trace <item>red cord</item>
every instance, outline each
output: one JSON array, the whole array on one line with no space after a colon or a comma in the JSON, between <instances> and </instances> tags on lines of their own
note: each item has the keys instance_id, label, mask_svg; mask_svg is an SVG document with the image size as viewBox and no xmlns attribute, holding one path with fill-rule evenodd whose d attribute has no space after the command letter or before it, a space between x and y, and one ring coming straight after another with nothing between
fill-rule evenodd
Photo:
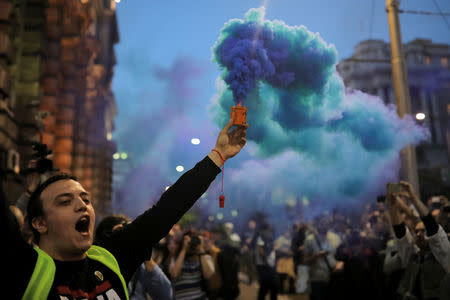
<instances>
[{"instance_id":1,"label":"red cord","mask_svg":"<svg viewBox=\"0 0 450 300\"><path fill-rule=\"evenodd\" d=\"M225 161L223 157L219 151L215 149L211 150L215 152L219 154L217 155L219 155L221 159L223 164L225 163Z\"/></svg>"},{"instance_id":2,"label":"red cord","mask_svg":"<svg viewBox=\"0 0 450 300\"><path fill-rule=\"evenodd\" d=\"M220 203L219 201L219 205L222 209L224 207L224 203L225 197L223 194L223 189L224 171L224 167L225 161L221 154L218 150L214 149L212 151L216 152L219 156L221 159L223 164L222 167L222 180L221 191L221 195L219 197Z\"/></svg>"}]
</instances>

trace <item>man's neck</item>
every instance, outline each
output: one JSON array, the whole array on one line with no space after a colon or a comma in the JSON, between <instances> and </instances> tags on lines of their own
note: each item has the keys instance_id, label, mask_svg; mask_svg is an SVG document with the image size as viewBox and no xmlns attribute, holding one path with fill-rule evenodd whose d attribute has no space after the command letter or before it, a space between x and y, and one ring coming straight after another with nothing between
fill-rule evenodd
<instances>
[{"instance_id":1,"label":"man's neck","mask_svg":"<svg viewBox=\"0 0 450 300\"><path fill-rule=\"evenodd\" d=\"M85 259L87 255L86 252L85 252L78 254L71 254L65 253L61 251L57 251L54 247L52 247L45 242L46 241L41 241L38 246L41 250L48 254L49 256L55 260L62 261L77 261Z\"/></svg>"}]
</instances>

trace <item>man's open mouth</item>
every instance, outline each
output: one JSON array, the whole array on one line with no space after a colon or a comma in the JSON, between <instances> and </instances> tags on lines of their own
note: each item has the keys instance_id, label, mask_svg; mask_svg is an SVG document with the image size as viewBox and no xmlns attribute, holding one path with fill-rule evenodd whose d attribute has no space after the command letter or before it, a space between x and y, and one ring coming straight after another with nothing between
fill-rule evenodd
<instances>
[{"instance_id":1,"label":"man's open mouth","mask_svg":"<svg viewBox=\"0 0 450 300\"><path fill-rule=\"evenodd\" d=\"M87 233L89 232L90 222L90 217L88 216L82 216L77 222L75 226L75 228L78 232L83 233Z\"/></svg>"}]
</instances>

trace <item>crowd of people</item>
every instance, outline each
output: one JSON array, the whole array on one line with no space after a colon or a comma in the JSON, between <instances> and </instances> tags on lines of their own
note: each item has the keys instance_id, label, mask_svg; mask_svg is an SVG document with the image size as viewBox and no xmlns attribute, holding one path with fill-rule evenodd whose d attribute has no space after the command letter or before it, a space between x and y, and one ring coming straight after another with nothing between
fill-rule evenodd
<instances>
[{"instance_id":1,"label":"crowd of people","mask_svg":"<svg viewBox=\"0 0 450 300\"><path fill-rule=\"evenodd\" d=\"M401 182L402 192L380 197L376 203L367 206L358 219L348 217L337 210L317 216L310 222L298 221L279 236L275 236L275 229L266 217L250 218L246 229L236 232L232 223L227 222L207 228L183 228L176 222L166 236L154 243L151 252L135 271L128 274L127 287L130 299L179 299L238 299L242 285L251 285L258 289L257 299L265 299L267 294L273 300L280 294L308 294L310 299L450 299L449 289L450 253L450 203L445 196L433 196L422 202L407 182ZM111 215L101 220L96 226L93 245L107 245L113 236L129 226L133 226L133 222L126 215ZM14 206L10 206L11 211L20 220L20 208L28 196L24 194ZM22 230L24 238L36 244L36 239L26 234L27 230ZM135 248L127 250L128 255L135 256Z\"/></svg>"},{"instance_id":2,"label":"crowd of people","mask_svg":"<svg viewBox=\"0 0 450 300\"><path fill-rule=\"evenodd\" d=\"M239 127L230 132L231 120L219 135L215 148L192 169L188 171L162 195L158 203L134 220L124 215L110 215L96 223L94 209L89 194L75 177L67 174L57 174L44 179L35 174L30 177L26 191L14 205L8 206L2 196L2 227L6 228L7 256L14 264L6 281L8 299L171 299L237 299L243 291L242 286L249 285L258 288L257 300L265 299L267 295L273 300L280 294L307 294L311 300L336 299L418 299L450 299L450 203L445 196L437 195L422 201L409 183L401 181L395 192L389 190L357 218L350 218L337 210L317 216L311 221L299 219L281 235L275 236L275 227L264 217L249 219L246 228L238 232L229 221L212 227L182 228L178 222L214 180L224 162L238 153L245 144L245 127Z\"/></svg>"},{"instance_id":3,"label":"crowd of people","mask_svg":"<svg viewBox=\"0 0 450 300\"><path fill-rule=\"evenodd\" d=\"M358 219L351 219L338 211L318 216L311 222L298 222L279 236L275 236L274 226L266 218L250 219L246 228L240 232L236 232L232 223L227 222L204 230L195 231L191 228L182 228L178 225L174 226L168 235L158 243L153 252L153 259L172 286L171 299L199 299L204 296L210 299L237 299L240 294L240 286L251 285L258 288L257 300L265 299L267 295L273 300L280 294L308 294L310 300L335 299L450 299L449 289L450 253L450 203L445 196L432 196L422 203L408 182L401 182L402 192L395 194L389 194L366 208Z\"/></svg>"}]
</instances>

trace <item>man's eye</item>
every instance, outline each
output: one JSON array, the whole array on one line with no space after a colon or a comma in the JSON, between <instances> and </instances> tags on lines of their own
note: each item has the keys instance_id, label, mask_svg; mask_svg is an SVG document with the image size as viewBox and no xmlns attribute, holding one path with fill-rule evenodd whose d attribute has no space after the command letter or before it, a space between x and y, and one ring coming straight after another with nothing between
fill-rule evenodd
<instances>
[{"instance_id":1,"label":"man's eye","mask_svg":"<svg viewBox=\"0 0 450 300\"><path fill-rule=\"evenodd\" d=\"M62 205L66 205L70 204L71 199L70 201L70 199L66 199L64 200L63 200L59 203Z\"/></svg>"},{"instance_id":2,"label":"man's eye","mask_svg":"<svg viewBox=\"0 0 450 300\"><path fill-rule=\"evenodd\" d=\"M90 199L88 198L83 198L83 201L87 204L91 203L90 202Z\"/></svg>"}]
</instances>

